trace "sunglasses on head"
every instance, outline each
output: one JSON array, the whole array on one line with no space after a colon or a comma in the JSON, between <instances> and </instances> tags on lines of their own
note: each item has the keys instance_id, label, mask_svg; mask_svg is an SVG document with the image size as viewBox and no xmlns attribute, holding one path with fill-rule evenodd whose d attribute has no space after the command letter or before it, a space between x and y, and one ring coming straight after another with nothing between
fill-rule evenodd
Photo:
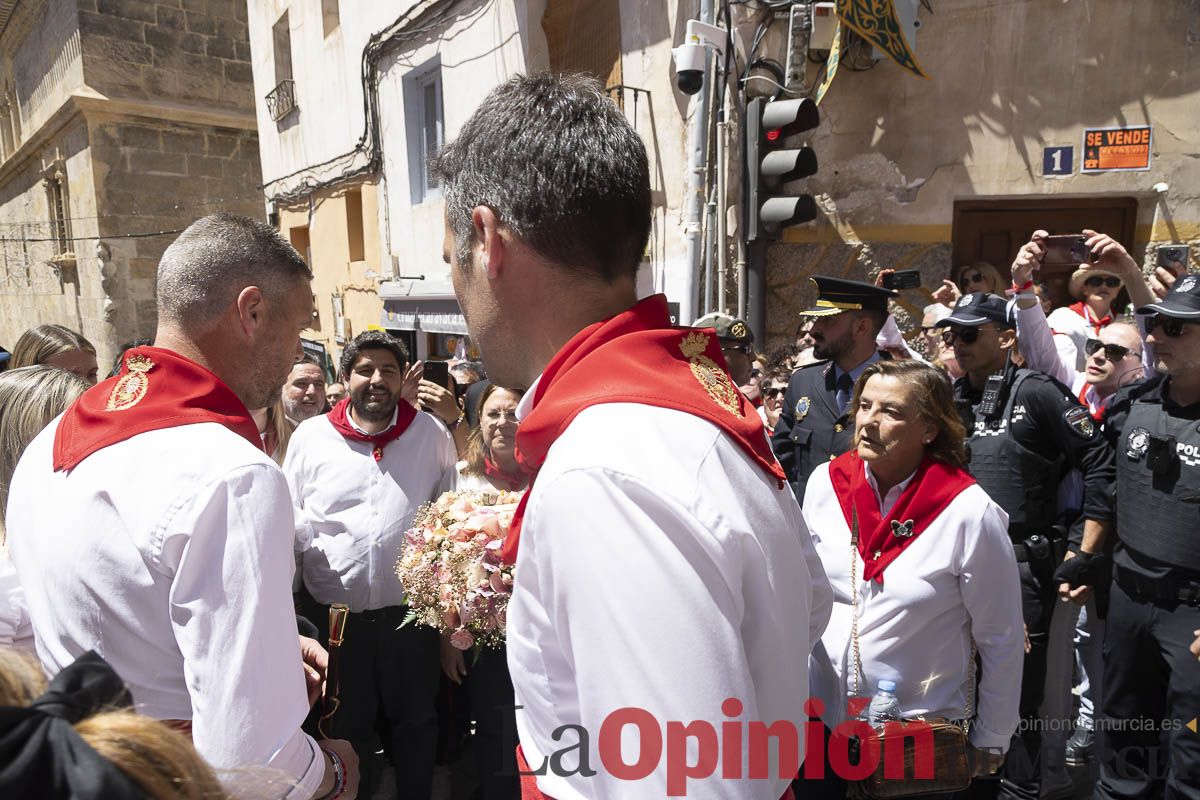
<instances>
[{"instance_id":1,"label":"sunglasses on head","mask_svg":"<svg viewBox=\"0 0 1200 800\"><path fill-rule=\"evenodd\" d=\"M1119 288L1123 283L1122 279L1114 276L1104 276L1097 275L1088 277L1084 282L1084 285L1091 288L1097 288L1104 285L1110 288Z\"/></svg>"},{"instance_id":2,"label":"sunglasses on head","mask_svg":"<svg viewBox=\"0 0 1200 800\"><path fill-rule=\"evenodd\" d=\"M958 329L950 328L946 329L941 335L942 342L947 346L953 346L956 341L960 340L965 344L974 344L978 339L981 331L986 330L997 330L994 328L972 327L964 327Z\"/></svg>"},{"instance_id":3,"label":"sunglasses on head","mask_svg":"<svg viewBox=\"0 0 1200 800\"><path fill-rule=\"evenodd\" d=\"M1131 352L1129 348L1114 344L1106 344L1097 339L1089 338L1085 344L1085 351L1088 356L1092 356L1099 351L1103 350L1105 358L1110 361L1115 362L1120 361Z\"/></svg>"},{"instance_id":4,"label":"sunglasses on head","mask_svg":"<svg viewBox=\"0 0 1200 800\"><path fill-rule=\"evenodd\" d=\"M1148 334L1159 331L1169 338L1175 338L1181 336L1184 332L1186 326L1194 324L1186 321L1156 314L1146 319L1146 329Z\"/></svg>"}]
</instances>

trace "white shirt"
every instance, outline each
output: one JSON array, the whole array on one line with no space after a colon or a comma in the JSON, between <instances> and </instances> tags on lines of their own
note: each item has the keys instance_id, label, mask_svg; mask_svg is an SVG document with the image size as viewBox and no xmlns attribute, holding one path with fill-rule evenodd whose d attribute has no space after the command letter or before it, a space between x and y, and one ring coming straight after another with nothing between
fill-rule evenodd
<instances>
[{"instance_id":1,"label":"white shirt","mask_svg":"<svg viewBox=\"0 0 1200 800\"><path fill-rule=\"evenodd\" d=\"M218 423L189 424L140 434L95 452L69 472L54 472L51 459L57 419L30 444L15 470L7 513L8 544L26 595L42 665L52 675L91 648L99 653L127 683L139 712L156 718L191 720L195 748L214 768L269 767L284 773L281 795L298 800L314 795L324 774L324 761L313 740L299 729L309 709L290 589L293 527L290 502L284 476L266 454Z\"/></svg>"},{"instance_id":2,"label":"white shirt","mask_svg":"<svg viewBox=\"0 0 1200 800\"><path fill-rule=\"evenodd\" d=\"M558 800L585 798L662 798L667 796L665 754L652 774L639 781L618 780L603 768L597 746L603 720L615 710L632 706L650 711L664 732L667 721L706 720L720 731L723 700L736 697L745 706L740 720L789 721L796 726L803 755L808 652L827 621L832 598L794 496L786 484L781 488L713 424L681 411L617 402L583 410L553 444L533 486L523 521L514 592L507 614L507 655L515 689L519 738L529 764L536 770L549 755L579 741L574 732L555 740L552 733L562 725L583 725L589 733L592 777L545 775L537 778L539 789ZM769 779L720 780L720 767L712 778L687 781L689 797L778 800L789 781L777 779L774 756ZM633 764L638 758L636 728L628 725L621 736L625 763ZM526 416L537 386L525 393L517 417ZM562 766L573 770L578 756L567 753Z\"/></svg>"},{"instance_id":3,"label":"white shirt","mask_svg":"<svg viewBox=\"0 0 1200 800\"><path fill-rule=\"evenodd\" d=\"M405 590L394 572L405 534L421 504L435 500L454 485L456 456L453 437L429 415L419 412L406 431L384 447L382 461L375 462L370 442L349 440L335 429L326 414L302 422L292 436L283 466L295 505L296 549L300 552L302 581L314 599L323 604L346 603L353 613L403 604Z\"/></svg>"},{"instance_id":4,"label":"white shirt","mask_svg":"<svg viewBox=\"0 0 1200 800\"><path fill-rule=\"evenodd\" d=\"M969 696L969 665L972 635L983 663L977 705L978 717L969 734L974 747L1006 749L1017 726L1024 643L1020 585L1012 545L1007 533L1007 516L977 484L965 489L886 569L883 583L863 581L863 561L855 552L859 599L859 635L862 672L857 692L860 697L872 697L881 679L893 679L903 715L963 719ZM852 609L850 592L851 534L830 480L828 463L816 468L807 485L804 514L833 590L835 602L832 618L813 657L813 692L825 705L824 721L832 729L846 718L846 698L854 692L851 638Z\"/></svg>"},{"instance_id":5,"label":"white shirt","mask_svg":"<svg viewBox=\"0 0 1200 800\"><path fill-rule=\"evenodd\" d=\"M35 644L32 624L29 618L24 592L6 547L0 545L0 647L15 648L26 652L35 655Z\"/></svg>"}]
</instances>

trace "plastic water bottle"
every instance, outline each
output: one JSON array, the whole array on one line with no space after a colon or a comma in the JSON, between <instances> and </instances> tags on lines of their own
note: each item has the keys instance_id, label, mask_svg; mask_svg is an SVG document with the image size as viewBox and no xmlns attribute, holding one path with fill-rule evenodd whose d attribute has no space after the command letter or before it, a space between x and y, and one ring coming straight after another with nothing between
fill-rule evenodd
<instances>
[{"instance_id":1,"label":"plastic water bottle","mask_svg":"<svg viewBox=\"0 0 1200 800\"><path fill-rule=\"evenodd\" d=\"M901 716L901 711L898 700L895 694L896 682L889 680L880 680L878 690L870 702L868 712L868 722L872 725L881 725L886 721L899 720Z\"/></svg>"}]
</instances>

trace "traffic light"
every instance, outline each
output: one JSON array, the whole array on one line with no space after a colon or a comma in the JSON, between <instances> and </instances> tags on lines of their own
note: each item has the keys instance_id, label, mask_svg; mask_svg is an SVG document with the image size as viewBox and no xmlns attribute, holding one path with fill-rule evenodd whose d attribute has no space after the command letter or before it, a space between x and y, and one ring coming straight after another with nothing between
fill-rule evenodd
<instances>
[{"instance_id":1,"label":"traffic light","mask_svg":"<svg viewBox=\"0 0 1200 800\"><path fill-rule=\"evenodd\" d=\"M821 120L816 104L809 98L777 101L754 98L747 104L745 140L747 171L746 229L748 242L776 237L783 228L811 221L816 218L817 210L813 197L807 194L775 196L772 192L781 191L784 183L811 176L817 172L817 157L810 147L788 148L784 141L792 136L815 129Z\"/></svg>"}]
</instances>

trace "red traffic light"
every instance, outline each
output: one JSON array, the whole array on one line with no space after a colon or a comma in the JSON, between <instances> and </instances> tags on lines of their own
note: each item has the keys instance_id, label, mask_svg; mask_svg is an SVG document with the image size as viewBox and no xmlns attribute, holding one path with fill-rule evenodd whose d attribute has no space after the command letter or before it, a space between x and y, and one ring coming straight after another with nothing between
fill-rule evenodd
<instances>
[{"instance_id":1,"label":"red traffic light","mask_svg":"<svg viewBox=\"0 0 1200 800\"><path fill-rule=\"evenodd\" d=\"M778 141L781 136L781 129L770 129L765 132L765 137L768 141L773 142Z\"/></svg>"}]
</instances>

